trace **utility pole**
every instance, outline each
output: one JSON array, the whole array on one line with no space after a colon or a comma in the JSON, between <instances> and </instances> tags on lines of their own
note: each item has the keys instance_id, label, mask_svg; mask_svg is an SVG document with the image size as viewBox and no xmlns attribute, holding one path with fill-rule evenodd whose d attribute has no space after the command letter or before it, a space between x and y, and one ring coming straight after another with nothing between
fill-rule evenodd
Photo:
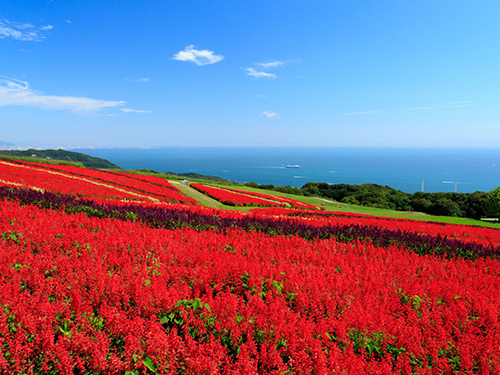
<instances>
[{"instance_id":1,"label":"utility pole","mask_svg":"<svg viewBox=\"0 0 500 375\"><path fill-rule=\"evenodd\" d=\"M461 182L457 182L456 180L454 181L443 181L443 183L452 184L454 184L454 191L456 194L458 190L457 188L459 183L463 183Z\"/></svg>"}]
</instances>

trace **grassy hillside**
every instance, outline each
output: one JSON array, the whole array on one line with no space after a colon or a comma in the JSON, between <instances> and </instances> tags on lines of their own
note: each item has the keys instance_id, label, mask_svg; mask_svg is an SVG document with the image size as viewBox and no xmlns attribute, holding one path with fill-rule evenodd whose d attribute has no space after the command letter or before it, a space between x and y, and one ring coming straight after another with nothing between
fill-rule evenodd
<instances>
[{"instance_id":1,"label":"grassy hillside","mask_svg":"<svg viewBox=\"0 0 500 375\"><path fill-rule=\"evenodd\" d=\"M0 155L5 155L10 157L34 159L51 160L77 163L87 168L104 169L122 169L117 165L112 163L104 159L87 155L86 154L59 149L55 150L54 149L42 150L29 149L27 150L0 150Z\"/></svg>"},{"instance_id":2,"label":"grassy hillside","mask_svg":"<svg viewBox=\"0 0 500 375\"><path fill-rule=\"evenodd\" d=\"M243 191L248 191L286 197L307 203L323 207L328 211L350 212L368 215L419 220L480 226L485 227L500 228L499 223L457 217L430 215L425 213L414 211L398 211L364 206L336 201L331 199L309 196L304 196L285 193L277 191L264 191L261 189L237 184L212 176L207 176L196 174L190 176L174 174L169 172L163 173L142 169L144 170L130 170L125 172L136 174L143 174L166 178L177 187L187 196L197 200L203 206L221 209L247 211L252 209L252 207L228 206L200 193L187 185L174 183L187 177L191 177L188 182L195 182L213 186L234 188Z\"/></svg>"},{"instance_id":3,"label":"grassy hillside","mask_svg":"<svg viewBox=\"0 0 500 375\"><path fill-rule=\"evenodd\" d=\"M328 211L350 212L368 215L387 217L411 219L417 220L430 221L487 227L496 228L500 228L499 223L464 218L441 216L436 216L414 211L399 211L376 208L344 203L318 197L311 197L301 196L273 191L265 193L269 194L286 197L307 203L323 207ZM232 184L228 182L222 183L217 183L200 180L196 180L199 182L221 187L232 187L242 191L262 192L262 189L248 187L240 185ZM248 210L252 208L238 207L237 209L244 210ZM231 208L236 210L235 206Z\"/></svg>"},{"instance_id":4,"label":"grassy hillside","mask_svg":"<svg viewBox=\"0 0 500 375\"><path fill-rule=\"evenodd\" d=\"M285 197L322 207L328 211L349 212L377 216L413 219L420 220L500 228L500 224L493 222L489 222L471 219L445 216L436 216L414 211L399 211L363 206L346 202L339 202L333 199L313 196L296 195L278 191L267 191L268 194ZM261 193L263 189L235 184L215 176L207 176L196 174L175 174L170 172L164 173L143 169L141 170L129 170L123 171L131 174L146 175L165 178L181 190L184 195L194 199L204 206L222 209L247 211L252 207L227 206L207 196L184 184L178 182L188 177L189 182L196 182L214 186L235 188L239 190ZM23 151L0 150L0 157L6 156L47 163L57 163L61 161L89 168L102 169L121 169L120 167L104 159L93 157L80 153L62 150L37 150L32 149Z\"/></svg>"}]
</instances>

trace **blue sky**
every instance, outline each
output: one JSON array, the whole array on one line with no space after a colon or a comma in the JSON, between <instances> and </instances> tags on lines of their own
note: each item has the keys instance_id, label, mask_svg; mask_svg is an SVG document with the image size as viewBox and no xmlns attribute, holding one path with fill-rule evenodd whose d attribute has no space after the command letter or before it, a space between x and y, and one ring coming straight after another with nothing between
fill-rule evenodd
<instances>
[{"instance_id":1,"label":"blue sky","mask_svg":"<svg viewBox=\"0 0 500 375\"><path fill-rule=\"evenodd\" d=\"M131 1L17 0L4 2L0 6L0 141L18 145L80 147L181 146L309 146L498 147L500 140L500 2L447 0L376 1L216 0L143 0Z\"/></svg>"}]
</instances>

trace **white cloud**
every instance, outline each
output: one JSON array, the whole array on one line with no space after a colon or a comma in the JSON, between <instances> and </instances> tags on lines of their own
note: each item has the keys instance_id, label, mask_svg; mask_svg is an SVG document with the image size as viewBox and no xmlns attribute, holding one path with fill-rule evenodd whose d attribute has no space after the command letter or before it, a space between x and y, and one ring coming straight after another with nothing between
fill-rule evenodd
<instances>
[{"instance_id":1,"label":"white cloud","mask_svg":"<svg viewBox=\"0 0 500 375\"><path fill-rule=\"evenodd\" d=\"M44 38L43 31L47 31L53 29L53 26L49 25L38 28L31 24L27 23L19 23L11 22L7 20L2 20L4 21L0 21L0 38L12 38L17 40L26 41L40 41Z\"/></svg>"},{"instance_id":2,"label":"white cloud","mask_svg":"<svg viewBox=\"0 0 500 375\"><path fill-rule=\"evenodd\" d=\"M362 111L360 112L344 113L344 115L356 115L369 114L380 113L384 111Z\"/></svg>"},{"instance_id":3,"label":"white cloud","mask_svg":"<svg viewBox=\"0 0 500 375\"><path fill-rule=\"evenodd\" d=\"M276 118L280 118L281 116L277 113L276 112L264 111L265 112L261 113L269 118L273 118L272 119Z\"/></svg>"},{"instance_id":4,"label":"white cloud","mask_svg":"<svg viewBox=\"0 0 500 375\"><path fill-rule=\"evenodd\" d=\"M457 108L473 106L476 105L473 101L459 101L455 102L451 102L438 105L429 106L415 107L403 109L398 110L419 110L440 109ZM389 111L383 111L380 110L376 111L364 111L348 113L344 113L343 115L356 115L373 114L385 112L392 112L397 110Z\"/></svg>"},{"instance_id":5,"label":"white cloud","mask_svg":"<svg viewBox=\"0 0 500 375\"><path fill-rule=\"evenodd\" d=\"M125 78L124 81L139 82L149 82L150 80L150 78L139 78L135 79L129 78Z\"/></svg>"},{"instance_id":6,"label":"white cloud","mask_svg":"<svg viewBox=\"0 0 500 375\"><path fill-rule=\"evenodd\" d=\"M257 65L263 68L264 69L276 68L284 64L284 62L276 61L272 62L266 63L255 63L255 65Z\"/></svg>"},{"instance_id":7,"label":"white cloud","mask_svg":"<svg viewBox=\"0 0 500 375\"><path fill-rule=\"evenodd\" d=\"M127 103L124 101L107 101L81 97L63 96L47 95L29 88L29 84L27 82L14 79L3 76L0 76L0 106L23 106L34 107L49 110L69 110L75 113L82 114L91 113L106 108L122 107Z\"/></svg>"},{"instance_id":8,"label":"white cloud","mask_svg":"<svg viewBox=\"0 0 500 375\"><path fill-rule=\"evenodd\" d=\"M154 113L153 111L143 110L138 110L126 108L121 108L120 110L126 113Z\"/></svg>"},{"instance_id":9,"label":"white cloud","mask_svg":"<svg viewBox=\"0 0 500 375\"><path fill-rule=\"evenodd\" d=\"M189 45L182 51L174 55L173 59L179 61L184 61L193 62L200 66L211 64L213 64L221 61L225 58L221 55L214 55L214 51L204 50L200 50L194 49L194 45Z\"/></svg>"},{"instance_id":10,"label":"white cloud","mask_svg":"<svg viewBox=\"0 0 500 375\"><path fill-rule=\"evenodd\" d=\"M261 70L258 70L254 68L249 67L247 68L243 68L247 75L254 77L258 79L261 78L266 78L275 79L278 77L274 74L263 71L269 69L276 68L284 64L284 62L276 61L272 62L266 63L255 63L255 65L259 66Z\"/></svg>"},{"instance_id":11,"label":"white cloud","mask_svg":"<svg viewBox=\"0 0 500 375\"><path fill-rule=\"evenodd\" d=\"M472 106L475 104L471 101L456 101L458 102L453 102L445 103L440 105L428 106L409 108L406 109L408 110L421 110L434 109L455 108L456 108Z\"/></svg>"},{"instance_id":12,"label":"white cloud","mask_svg":"<svg viewBox=\"0 0 500 375\"><path fill-rule=\"evenodd\" d=\"M252 76L256 78L267 78L276 79L276 75L274 74L269 73L261 71L257 71L256 69L252 68L243 68L243 70L245 70L247 75Z\"/></svg>"},{"instance_id":13,"label":"white cloud","mask_svg":"<svg viewBox=\"0 0 500 375\"><path fill-rule=\"evenodd\" d=\"M6 22L10 24L15 26L17 28L23 30L35 28L36 27L31 24L27 23L23 24L10 22L6 20L3 20Z\"/></svg>"},{"instance_id":14,"label":"white cloud","mask_svg":"<svg viewBox=\"0 0 500 375\"><path fill-rule=\"evenodd\" d=\"M472 105L472 101L468 100L469 101L464 101L452 102L443 104L443 106L450 106L454 107L457 106Z\"/></svg>"}]
</instances>

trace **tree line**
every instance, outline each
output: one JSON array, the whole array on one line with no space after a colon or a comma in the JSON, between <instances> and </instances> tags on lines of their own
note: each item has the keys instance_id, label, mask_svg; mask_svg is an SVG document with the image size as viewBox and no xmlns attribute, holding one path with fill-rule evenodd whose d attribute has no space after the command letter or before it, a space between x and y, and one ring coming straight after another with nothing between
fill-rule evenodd
<instances>
[{"instance_id":1,"label":"tree line","mask_svg":"<svg viewBox=\"0 0 500 375\"><path fill-rule=\"evenodd\" d=\"M347 184L333 184L309 182L300 188L288 186L260 185L254 182L248 182L245 186L304 196L315 196L349 204L401 211L417 211L433 215L461 217L480 219L485 217L494 218L500 218L500 187L489 192L457 193L431 193L417 192L412 194L403 192L387 186L372 184L351 185Z\"/></svg>"}]
</instances>

